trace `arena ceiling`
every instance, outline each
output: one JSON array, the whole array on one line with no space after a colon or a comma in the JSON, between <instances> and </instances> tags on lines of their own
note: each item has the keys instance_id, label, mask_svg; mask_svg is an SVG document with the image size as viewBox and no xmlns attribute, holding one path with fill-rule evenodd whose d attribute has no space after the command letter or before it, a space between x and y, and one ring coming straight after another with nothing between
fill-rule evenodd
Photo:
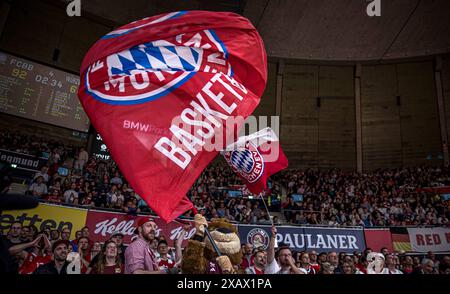
<instances>
[{"instance_id":1,"label":"arena ceiling","mask_svg":"<svg viewBox=\"0 0 450 294\"><path fill-rule=\"evenodd\" d=\"M162 0L90 0L82 2L82 10L111 22L117 26L151 15L180 10L197 10L230 11L241 14L250 19L264 39L268 55L274 57L305 60L336 61L378 61L408 58L450 53L450 0L381 0L381 16L369 17L365 11L369 0L221 0L217 1L207 0L174 1ZM109 7L105 9L105 1Z\"/></svg>"}]
</instances>

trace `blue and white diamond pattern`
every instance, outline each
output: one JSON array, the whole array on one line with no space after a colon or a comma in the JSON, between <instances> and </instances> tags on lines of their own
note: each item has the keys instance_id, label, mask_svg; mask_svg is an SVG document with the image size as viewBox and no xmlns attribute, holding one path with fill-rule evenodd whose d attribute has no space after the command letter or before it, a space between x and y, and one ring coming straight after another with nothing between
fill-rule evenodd
<instances>
[{"instance_id":1,"label":"blue and white diamond pattern","mask_svg":"<svg viewBox=\"0 0 450 294\"><path fill-rule=\"evenodd\" d=\"M251 172L254 165L254 160L251 151L247 150L241 150L243 151L237 150L239 151L233 151L231 157L231 164L237 169L246 173L250 173Z\"/></svg>"},{"instance_id":2,"label":"blue and white diamond pattern","mask_svg":"<svg viewBox=\"0 0 450 294\"><path fill-rule=\"evenodd\" d=\"M107 56L108 73L110 77L120 75L129 75L136 71L183 71L190 72L198 70L201 62L202 49L198 48L180 46L176 46L166 41L156 41L138 45L118 53Z\"/></svg>"}]
</instances>

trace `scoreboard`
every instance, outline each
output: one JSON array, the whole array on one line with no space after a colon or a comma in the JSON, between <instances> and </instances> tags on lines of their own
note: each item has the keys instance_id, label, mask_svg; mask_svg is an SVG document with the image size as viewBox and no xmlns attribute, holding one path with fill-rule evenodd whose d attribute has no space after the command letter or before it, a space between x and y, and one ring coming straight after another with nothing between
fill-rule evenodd
<instances>
[{"instance_id":1,"label":"scoreboard","mask_svg":"<svg viewBox=\"0 0 450 294\"><path fill-rule=\"evenodd\" d=\"M1 52L0 53L0 112L22 117L88 133L89 127L89 120L83 109L77 96L77 92L80 81L79 76L36 63Z\"/></svg>"}]
</instances>

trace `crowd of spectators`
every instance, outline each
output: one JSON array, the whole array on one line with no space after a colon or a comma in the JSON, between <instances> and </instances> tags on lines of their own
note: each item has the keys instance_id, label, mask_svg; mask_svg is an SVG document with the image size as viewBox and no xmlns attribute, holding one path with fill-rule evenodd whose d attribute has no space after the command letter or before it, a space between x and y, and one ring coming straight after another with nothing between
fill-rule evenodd
<instances>
[{"instance_id":1,"label":"crowd of spectators","mask_svg":"<svg viewBox=\"0 0 450 294\"><path fill-rule=\"evenodd\" d=\"M445 255L438 258L434 252L430 251L425 255L410 255L403 252L389 252L388 248L381 248L380 253L374 252L371 248L367 248L362 252L355 251L351 254L333 251L327 252L318 252L314 250L306 251L293 251L290 247L280 242L277 249L274 248L274 240L277 233L276 227L272 225L272 232L271 239L268 249L260 248L253 248L251 244L242 244L241 250L243 255L243 260L240 267L248 274L265 274L269 273L288 274L450 274L450 256Z\"/></svg>"},{"instance_id":2,"label":"crowd of spectators","mask_svg":"<svg viewBox=\"0 0 450 294\"><path fill-rule=\"evenodd\" d=\"M447 184L449 177L449 168L418 167L401 169L386 169L365 173L347 172L336 169L320 171L310 169L282 171L269 180L268 189L264 197L271 212L281 212L285 220L275 217L275 223L286 221L295 224L306 224L332 226L371 226L448 225L450 216L447 201L437 195L424 192L421 188ZM62 142L26 136L18 132L0 131L0 148L35 155L48 152L48 163L29 180L29 193L38 197L42 200L64 204L115 210L131 214L152 212L145 202L133 191L112 160L101 160L89 155L83 147L67 146ZM205 169L188 192L188 196L199 212L207 218L222 217L239 223L264 224L270 223L270 219L260 197L249 193L238 176L225 164L218 162ZM68 168L68 176L61 176L57 169L62 166ZM193 216L189 212L184 216Z\"/></svg>"},{"instance_id":3,"label":"crowd of spectators","mask_svg":"<svg viewBox=\"0 0 450 294\"><path fill-rule=\"evenodd\" d=\"M367 173L345 172L337 169L324 171L306 170L290 170L281 172L269 181L265 198L270 210L282 212L288 221L293 223L335 226L363 226L448 225L448 203L438 195L422 191L424 187L447 185L450 170L443 168L419 167L406 169L386 169ZM29 178L28 193L44 201L63 204L114 210L135 215L139 213L153 213L128 184L113 161L100 160L90 155L82 146L67 146L61 142L25 136L17 132L0 131L0 148L36 156L48 155L48 164ZM65 273L70 265L71 252L76 252L81 264L80 272L85 274L108 273L126 273L126 246L123 242L123 235L119 232L112 233L109 239L102 243L89 240L89 229L85 227L75 233L75 239L70 239L71 231L65 227L61 231L46 229L40 232L33 226L25 226L15 221L7 232L2 232L9 243L9 251L19 273ZM270 218L259 197L250 194L245 188L238 176L226 166L219 163L207 167L187 193L199 212L208 219L220 217L240 223L269 224ZM314 274L362 274L367 272L369 250L350 254L331 252L318 254L314 251L304 252L294 252L280 244L275 259L282 272ZM427 256L414 256L401 253L389 253L386 248L383 253L384 268L382 273L450 273L450 256L445 256L439 259L430 251ZM182 249L169 247L163 235L148 243L158 263L157 270L165 271L178 265ZM249 273L264 273L267 252L253 248L248 244L243 244L242 249L244 260L241 269ZM59 171L60 166L68 169L68 175L61 175ZM281 222L274 216L274 224ZM140 235L133 238L138 241Z\"/></svg>"},{"instance_id":4,"label":"crowd of spectators","mask_svg":"<svg viewBox=\"0 0 450 294\"><path fill-rule=\"evenodd\" d=\"M154 227L149 226L152 222L144 219L138 226L130 244L123 244L124 235L117 231L110 234L108 239L103 242L93 242L90 238L90 232L88 227L84 227L80 230L75 232L75 239L70 238L71 232L69 228L65 227L61 231L46 229L40 232L33 226L24 226L19 222L13 222L4 237L7 243L12 265L9 267L10 271L22 274L65 274L69 273L90 274L108 274L147 273L154 271L173 274L181 272L180 263L183 250L181 241L190 229L186 224L178 240L174 241L173 248L169 246L164 235L156 236ZM431 251L422 255L413 255L402 252L391 252L386 248L382 248L379 253L374 253L378 258L379 263L373 262L372 251L369 247L362 252L355 252L351 254L340 252L294 251L281 242L275 249L276 226L273 226L270 244L268 248L253 248L251 244L245 243L241 245L242 257L242 263L236 267L236 271L249 274L267 274L271 273L290 274L368 274L372 273L387 274L450 274L450 255L437 255ZM145 265L138 265L139 259ZM140 256L144 254L149 256Z\"/></svg>"},{"instance_id":5,"label":"crowd of spectators","mask_svg":"<svg viewBox=\"0 0 450 294\"><path fill-rule=\"evenodd\" d=\"M441 195L425 192L422 188L447 185L450 173L448 168L417 167L415 168L393 169L385 169L366 173L346 172L336 169L323 171L307 170L291 170L279 173L275 179L286 188L287 197L283 200L282 209L287 220L292 223L299 224L315 224L331 226L362 226L366 227L379 226L383 227L416 225L449 225L449 203Z\"/></svg>"},{"instance_id":6,"label":"crowd of spectators","mask_svg":"<svg viewBox=\"0 0 450 294\"><path fill-rule=\"evenodd\" d=\"M194 184L188 193L189 197L198 211L208 219L221 217L233 222L253 224L270 224L270 217L265 209L260 196L251 195L246 189L241 180L228 166L217 164L206 168ZM270 180L269 185L270 189L264 196L270 211L279 210L279 204L277 208L276 203L280 202L280 188ZM236 196L233 192L238 193Z\"/></svg>"}]
</instances>

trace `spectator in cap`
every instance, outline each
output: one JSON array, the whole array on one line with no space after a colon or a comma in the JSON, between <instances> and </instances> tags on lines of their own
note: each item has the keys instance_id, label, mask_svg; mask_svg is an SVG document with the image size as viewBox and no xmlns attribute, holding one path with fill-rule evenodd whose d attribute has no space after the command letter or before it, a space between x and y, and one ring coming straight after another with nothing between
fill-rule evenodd
<instances>
[{"instance_id":1,"label":"spectator in cap","mask_svg":"<svg viewBox=\"0 0 450 294\"><path fill-rule=\"evenodd\" d=\"M119 256L118 251L118 245L112 240L108 240L104 245L97 261L93 266L91 273L94 274L124 274L124 267Z\"/></svg>"},{"instance_id":2,"label":"spectator in cap","mask_svg":"<svg viewBox=\"0 0 450 294\"><path fill-rule=\"evenodd\" d=\"M169 250L168 244L166 240L160 240L158 243L157 247L157 251L159 255L159 257L157 257L158 267L160 270L164 270L169 269L174 267L175 263L169 255L168 252L168 248Z\"/></svg>"},{"instance_id":3,"label":"spectator in cap","mask_svg":"<svg viewBox=\"0 0 450 294\"><path fill-rule=\"evenodd\" d=\"M111 234L110 239L111 240L115 242L117 244L119 257L121 258L122 264L125 264L125 251L127 247L123 242L124 234L120 231L116 231Z\"/></svg>"},{"instance_id":4,"label":"spectator in cap","mask_svg":"<svg viewBox=\"0 0 450 294\"><path fill-rule=\"evenodd\" d=\"M50 262L40 266L34 271L34 274L54 274L58 275L63 274L67 274L67 267L70 263L66 260L68 252L68 248L69 242L66 240L58 240L53 243L52 248L53 260Z\"/></svg>"},{"instance_id":5,"label":"spectator in cap","mask_svg":"<svg viewBox=\"0 0 450 294\"><path fill-rule=\"evenodd\" d=\"M169 273L165 270L159 270L155 255L149 247L149 243L155 239L156 230L157 226L153 220L148 218L142 218L138 220L136 231L139 237L132 243L128 247L125 252L125 274L160 274Z\"/></svg>"}]
</instances>

